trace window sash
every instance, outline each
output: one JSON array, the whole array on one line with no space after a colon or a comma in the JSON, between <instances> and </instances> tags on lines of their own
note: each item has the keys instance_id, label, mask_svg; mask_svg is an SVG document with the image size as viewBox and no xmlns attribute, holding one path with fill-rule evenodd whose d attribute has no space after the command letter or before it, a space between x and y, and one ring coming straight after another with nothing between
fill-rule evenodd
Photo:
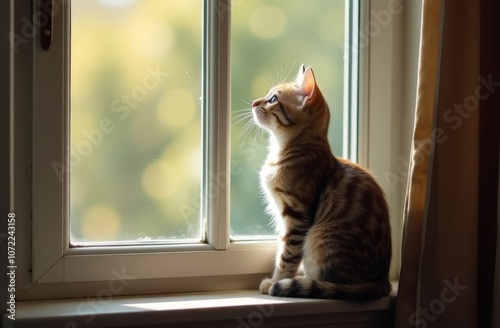
<instances>
[{"instance_id":1,"label":"window sash","mask_svg":"<svg viewBox=\"0 0 500 328\"><path fill-rule=\"evenodd\" d=\"M70 137L66 128L69 123L69 118L65 109L69 104L68 94L69 70L69 60L66 43L69 29L69 2L59 5L59 11L53 18L53 30L60 31L60 37L53 39L50 51L42 50L38 41L34 39L33 74L33 181L33 218L32 222L33 240L33 273L32 278L33 282L41 281L58 282L63 280L64 256L67 252L69 247L69 226L66 219L68 211L66 197L68 190L68 167L63 166L69 163L68 151L64 151ZM53 79L50 83L46 83L46 77L60 77ZM34 13L38 7L38 1L33 1ZM59 170L57 175L54 167Z\"/></svg>"},{"instance_id":2,"label":"window sash","mask_svg":"<svg viewBox=\"0 0 500 328\"><path fill-rule=\"evenodd\" d=\"M203 125L203 135L205 140L203 174L204 179L201 198L204 217L206 224L207 242L217 250L225 250L229 245L230 224L229 226L230 168L230 96L229 46L230 38L230 10L231 0L214 1L210 0L205 0L204 5L203 68L202 105L204 109Z\"/></svg>"},{"instance_id":3,"label":"window sash","mask_svg":"<svg viewBox=\"0 0 500 328\"><path fill-rule=\"evenodd\" d=\"M342 156L358 163L359 155L359 151L358 134L360 133L359 118L359 86L360 82L359 51L353 46L359 43L359 30L351 27L360 26L360 8L361 4L357 1L346 1L345 12L346 26L345 30L344 57L344 100L343 109L344 113L343 132L343 152ZM350 110L354 108L357 110Z\"/></svg>"}]
</instances>

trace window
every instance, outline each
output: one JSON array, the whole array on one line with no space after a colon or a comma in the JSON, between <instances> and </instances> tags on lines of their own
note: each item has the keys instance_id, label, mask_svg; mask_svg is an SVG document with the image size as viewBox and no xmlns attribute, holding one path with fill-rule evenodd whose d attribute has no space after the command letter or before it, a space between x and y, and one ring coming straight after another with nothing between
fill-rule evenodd
<instances>
[{"instance_id":1,"label":"window","mask_svg":"<svg viewBox=\"0 0 500 328\"><path fill-rule=\"evenodd\" d=\"M263 132L246 135L244 123L239 116L252 100L266 92L267 71L274 80L293 75L301 62L314 67L332 110L331 140L335 153L356 159L359 147L361 161L366 159L367 135L376 129L358 118L358 86L368 82L358 81L358 64L363 68L367 47L358 52L346 46L358 38L360 19L369 17L369 5L358 7L358 1L315 0L319 4L296 0L252 1L75 0L55 2L53 43L47 52L35 42L33 61L34 68L33 153L33 285L73 286L77 296L88 293L83 286L96 290L115 272L124 272L133 279L126 293L238 288L254 288L263 275L271 271L275 248L272 232L267 226L268 218L262 215L257 182L258 168L265 154ZM368 119L367 107L361 101L359 116ZM315 33L300 29L299 19ZM32 287L35 299L44 288ZM173 110L176 106L185 108L184 113Z\"/></svg>"}]
</instances>

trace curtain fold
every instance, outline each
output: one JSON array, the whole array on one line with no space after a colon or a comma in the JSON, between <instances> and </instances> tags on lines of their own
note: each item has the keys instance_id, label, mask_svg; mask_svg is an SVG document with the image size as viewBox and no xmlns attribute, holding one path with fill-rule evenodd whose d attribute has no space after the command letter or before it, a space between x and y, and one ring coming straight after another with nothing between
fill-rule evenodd
<instances>
[{"instance_id":1,"label":"curtain fold","mask_svg":"<svg viewBox=\"0 0 500 328\"><path fill-rule=\"evenodd\" d=\"M396 327L491 327L496 246L496 229L498 222L498 189L499 109L498 104L500 84L497 60L493 56L499 37L492 14L486 8L498 7L493 0L471 1L423 0L422 22L415 121L403 232L402 261L396 310Z\"/></svg>"},{"instance_id":2,"label":"curtain fold","mask_svg":"<svg viewBox=\"0 0 500 328\"><path fill-rule=\"evenodd\" d=\"M442 5L441 1L423 2L421 34L427 37L421 37L419 59L419 72L417 86L417 107L420 112L425 111L425 115L416 115L414 132L410 158L410 168L405 209L405 218L403 232L402 255L402 268L406 269L400 273L398 299L403 295L406 302L398 302L396 317L396 322L416 322L416 305L419 301L420 280L419 278L422 242L424 238L425 217L428 210L427 205L428 200L429 178L431 171L432 153L422 151L422 141L429 140L434 126L434 108L437 102L440 47Z\"/></svg>"}]
</instances>

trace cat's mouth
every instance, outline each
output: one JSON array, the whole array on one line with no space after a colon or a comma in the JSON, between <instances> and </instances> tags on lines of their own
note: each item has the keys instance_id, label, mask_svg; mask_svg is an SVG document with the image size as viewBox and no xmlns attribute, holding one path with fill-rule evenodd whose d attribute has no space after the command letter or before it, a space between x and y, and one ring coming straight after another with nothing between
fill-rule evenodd
<instances>
[{"instance_id":1,"label":"cat's mouth","mask_svg":"<svg viewBox=\"0 0 500 328\"><path fill-rule=\"evenodd\" d=\"M252 108L252 112L253 114L254 120L259 126L263 126L267 123L268 119L264 109L260 107L257 106Z\"/></svg>"}]
</instances>

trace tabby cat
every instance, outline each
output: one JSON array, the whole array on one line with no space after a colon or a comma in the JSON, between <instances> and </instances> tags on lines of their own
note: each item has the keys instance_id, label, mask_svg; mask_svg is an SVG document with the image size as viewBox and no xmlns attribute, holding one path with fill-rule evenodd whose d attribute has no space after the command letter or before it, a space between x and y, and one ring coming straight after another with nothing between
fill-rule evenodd
<instances>
[{"instance_id":1,"label":"tabby cat","mask_svg":"<svg viewBox=\"0 0 500 328\"><path fill-rule=\"evenodd\" d=\"M313 70L302 65L294 82L282 84L272 88L265 97L255 100L252 104L253 117L256 124L270 132L269 154L261 172L261 184L267 200L269 213L273 216L279 236L275 268L272 278L265 278L260 285L261 293L275 296L325 298L359 301L370 301L386 296L392 289L388 278L391 256L391 240L388 207L381 189L369 172L358 165L347 160L337 158L332 154L327 137L330 115L328 106L316 83Z\"/></svg>"}]
</instances>

